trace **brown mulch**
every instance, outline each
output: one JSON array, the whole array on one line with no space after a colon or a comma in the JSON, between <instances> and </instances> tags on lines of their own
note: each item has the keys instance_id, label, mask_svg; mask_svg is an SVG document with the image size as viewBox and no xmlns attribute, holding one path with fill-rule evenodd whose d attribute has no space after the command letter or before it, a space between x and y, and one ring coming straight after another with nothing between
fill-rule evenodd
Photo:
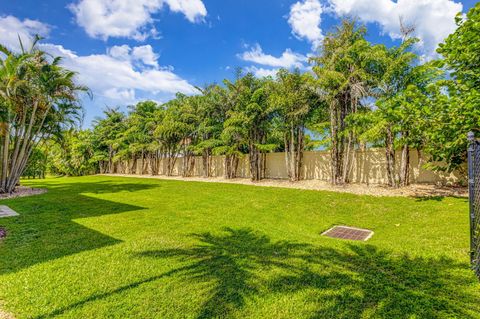
<instances>
[{"instance_id":1,"label":"brown mulch","mask_svg":"<svg viewBox=\"0 0 480 319\"><path fill-rule=\"evenodd\" d=\"M7 199L21 197L37 195L42 194L47 192L47 189L35 188L28 187L22 186L17 186L14 192L10 194L0 194L0 199Z\"/></svg>"},{"instance_id":2,"label":"brown mulch","mask_svg":"<svg viewBox=\"0 0 480 319\"><path fill-rule=\"evenodd\" d=\"M427 184L416 184L405 187L393 188L383 185L350 184L339 186L331 185L328 181L314 180L304 180L296 182L291 182L287 180L271 179L265 179L257 182L253 182L249 179L245 178L227 179L220 177L202 178L204 177L190 177L186 178L177 176L159 176L143 175L121 174L102 174L108 176L119 176L143 178L147 178L188 181L228 183L250 185L256 186L275 187L315 190L329 191L356 194L359 195L384 196L421 197L443 197L447 196L464 197L468 197L468 189L465 187L459 187L443 186Z\"/></svg>"}]
</instances>

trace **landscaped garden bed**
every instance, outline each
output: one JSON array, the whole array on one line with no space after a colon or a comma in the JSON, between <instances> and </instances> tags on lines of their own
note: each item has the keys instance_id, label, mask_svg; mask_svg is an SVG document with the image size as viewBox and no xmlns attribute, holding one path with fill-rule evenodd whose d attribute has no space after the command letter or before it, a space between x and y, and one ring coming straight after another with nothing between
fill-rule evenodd
<instances>
[{"instance_id":1,"label":"landscaped garden bed","mask_svg":"<svg viewBox=\"0 0 480 319\"><path fill-rule=\"evenodd\" d=\"M40 188L36 188L21 186L17 186L13 192L11 193L6 193L0 194L0 199L5 199L12 198L29 196L41 194L46 193L47 189Z\"/></svg>"}]
</instances>

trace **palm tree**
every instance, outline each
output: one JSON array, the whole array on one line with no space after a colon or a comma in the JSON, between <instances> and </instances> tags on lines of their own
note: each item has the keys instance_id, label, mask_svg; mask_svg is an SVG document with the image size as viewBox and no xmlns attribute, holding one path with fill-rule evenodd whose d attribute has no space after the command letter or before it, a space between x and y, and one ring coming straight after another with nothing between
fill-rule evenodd
<instances>
[{"instance_id":1,"label":"palm tree","mask_svg":"<svg viewBox=\"0 0 480 319\"><path fill-rule=\"evenodd\" d=\"M371 56L370 44L365 38L366 31L365 27L357 27L355 21L344 20L334 33L327 35L323 43L320 55L311 59L315 64L313 69L318 78L317 83L318 87L330 109L331 166L331 180L334 185L348 182L349 173L352 166L353 160L355 137L351 134L344 134L346 119L349 114L356 113L360 105L360 100L368 95L370 86L370 75L366 67Z\"/></svg>"},{"instance_id":2,"label":"palm tree","mask_svg":"<svg viewBox=\"0 0 480 319\"><path fill-rule=\"evenodd\" d=\"M291 73L286 70L280 70L277 75L277 80L272 87L270 95L270 104L277 108L280 119L281 126L280 128L283 134L285 153L285 158L288 175L291 181L299 181L302 177L303 154L305 147L305 131L309 118L321 102L318 95L314 91L311 86L313 79L309 73L301 74L298 69Z\"/></svg>"},{"instance_id":3,"label":"palm tree","mask_svg":"<svg viewBox=\"0 0 480 319\"><path fill-rule=\"evenodd\" d=\"M61 58L51 58L44 52L37 49L36 45L40 38L36 36L30 49L25 51L20 40L21 53L10 52L5 46L0 46L0 51L6 56L0 59L0 103L2 110L2 136L3 140L1 160L0 192L12 192L18 183L33 149L48 137L61 132L61 127L79 118L81 109L77 93L88 89L76 84L74 79L75 73L60 66Z\"/></svg>"}]
</instances>

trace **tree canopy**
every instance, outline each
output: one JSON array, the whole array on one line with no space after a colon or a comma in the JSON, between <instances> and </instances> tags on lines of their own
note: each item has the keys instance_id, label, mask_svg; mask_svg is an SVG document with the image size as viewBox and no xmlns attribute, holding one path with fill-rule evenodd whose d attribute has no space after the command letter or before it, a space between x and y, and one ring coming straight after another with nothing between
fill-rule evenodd
<instances>
[{"instance_id":1,"label":"tree canopy","mask_svg":"<svg viewBox=\"0 0 480 319\"><path fill-rule=\"evenodd\" d=\"M114 108L106 110L104 117L97 120L91 130L66 134L70 146L50 150L52 161L84 161L84 165L55 165L65 174L83 174L91 170L102 172L116 172L117 166L128 161L131 173L137 169L137 161L150 164L139 168L144 174L149 166L151 174L172 174L177 161L182 161L182 176L194 175L196 155L201 157L203 176L211 176L213 155L224 155L225 177L236 178L239 158L248 157L250 175L254 181L265 177L265 157L268 152L284 152L286 165L290 179L296 181L302 178L303 152L317 145L331 152L331 181L335 184L348 183L357 152L368 148L379 147L384 148L388 181L390 186L409 185L410 151L422 152L430 168L450 171L462 169L466 156L466 135L469 130L480 131L480 69L480 26L480 5L476 4L465 17L459 15L457 19L458 29L439 46L437 59L426 61L416 53L416 38L406 31L399 45L388 47L369 42L366 38L366 27L353 20L345 20L332 32L326 36L318 53L310 58L312 69L308 71L281 69L274 77L256 78L253 74L239 70L235 79L198 88L198 93L190 96L180 94L162 105L148 100L130 107L128 114ZM3 98L12 102L1 111L4 119L16 116L10 111L20 97L16 92L21 89L5 80L2 85ZM4 60L3 79L8 79L9 65L32 59L35 54L30 57L11 55L11 60ZM44 95L55 91L55 85L46 87L38 85L39 94L36 85L29 96ZM48 103L57 107L50 117L71 114L60 110L62 103ZM65 110L73 111L75 103L66 104L71 106ZM74 92L78 88L72 87L63 93ZM313 136L320 136L321 141L312 141ZM23 77L23 67L16 68ZM52 123L65 123L59 118ZM50 66L57 68L56 59ZM39 105L47 104L39 98ZM159 167L161 159L166 167ZM54 152L65 152L63 157ZM71 80L71 75L62 74Z\"/></svg>"}]
</instances>

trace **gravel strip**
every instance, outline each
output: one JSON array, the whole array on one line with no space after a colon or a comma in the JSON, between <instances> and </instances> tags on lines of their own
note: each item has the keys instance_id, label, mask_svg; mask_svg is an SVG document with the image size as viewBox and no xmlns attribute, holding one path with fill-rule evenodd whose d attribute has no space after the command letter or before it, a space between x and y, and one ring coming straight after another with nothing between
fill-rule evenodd
<instances>
[{"instance_id":1,"label":"gravel strip","mask_svg":"<svg viewBox=\"0 0 480 319\"><path fill-rule=\"evenodd\" d=\"M423 197L449 196L464 197L468 197L468 189L464 187L450 187L422 184L411 185L407 187L395 188L391 188L387 186L381 185L351 184L340 186L336 186L332 185L328 182L319 180L304 180L297 182L291 182L287 180L267 179L257 182L253 182L249 179L241 178L231 179L227 179L220 177L215 177L207 178L197 177L161 176L122 174L100 174L106 176L116 176L172 180L206 182L213 182L261 186L290 188L312 190L317 190L338 192L355 194L360 195L383 196Z\"/></svg>"}]
</instances>

